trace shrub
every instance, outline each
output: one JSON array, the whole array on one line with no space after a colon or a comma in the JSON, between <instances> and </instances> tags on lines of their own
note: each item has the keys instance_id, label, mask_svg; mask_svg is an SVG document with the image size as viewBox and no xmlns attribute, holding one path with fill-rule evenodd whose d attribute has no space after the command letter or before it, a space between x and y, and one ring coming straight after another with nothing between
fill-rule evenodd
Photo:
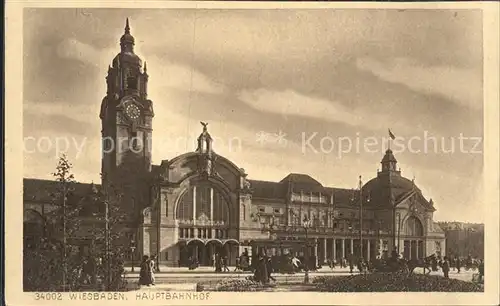
<instances>
[{"instance_id":1,"label":"shrub","mask_svg":"<svg viewBox=\"0 0 500 306\"><path fill-rule=\"evenodd\" d=\"M267 286L249 279L241 279L227 278L222 280L202 283L197 283L196 291L225 291L244 292L261 291L269 286L268 284Z\"/></svg>"},{"instance_id":2,"label":"shrub","mask_svg":"<svg viewBox=\"0 0 500 306\"><path fill-rule=\"evenodd\" d=\"M483 290L479 285L469 282L446 278L439 276L433 276L418 274L414 274L408 277L405 273L373 273L375 274L331 277L316 277L313 281L317 290L331 292L399 292L403 291L424 292L483 292Z\"/></svg>"}]
</instances>

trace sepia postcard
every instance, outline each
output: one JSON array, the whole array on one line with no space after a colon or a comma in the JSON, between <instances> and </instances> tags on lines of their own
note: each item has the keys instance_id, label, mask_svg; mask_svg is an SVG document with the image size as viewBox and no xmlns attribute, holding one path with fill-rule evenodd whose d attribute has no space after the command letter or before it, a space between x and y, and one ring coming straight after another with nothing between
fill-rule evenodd
<instances>
[{"instance_id":1,"label":"sepia postcard","mask_svg":"<svg viewBox=\"0 0 500 306\"><path fill-rule=\"evenodd\" d=\"M134 1L6 1L5 159L6 299L7 305L262 305L353 304L360 305L497 305L499 301L499 6L498 2L440 3L258 2Z\"/></svg>"}]
</instances>

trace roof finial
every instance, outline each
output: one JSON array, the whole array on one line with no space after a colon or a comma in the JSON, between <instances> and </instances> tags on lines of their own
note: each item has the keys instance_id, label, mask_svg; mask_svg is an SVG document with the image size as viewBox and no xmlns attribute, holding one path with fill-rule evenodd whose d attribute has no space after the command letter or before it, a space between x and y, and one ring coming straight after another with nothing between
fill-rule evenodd
<instances>
[{"instance_id":1,"label":"roof finial","mask_svg":"<svg viewBox=\"0 0 500 306\"><path fill-rule=\"evenodd\" d=\"M204 122L200 122L203 127L203 132L206 133L207 131L207 127L208 123Z\"/></svg>"},{"instance_id":2,"label":"roof finial","mask_svg":"<svg viewBox=\"0 0 500 306\"><path fill-rule=\"evenodd\" d=\"M126 20L125 33L126 34L130 34L129 18L127 16Z\"/></svg>"}]
</instances>

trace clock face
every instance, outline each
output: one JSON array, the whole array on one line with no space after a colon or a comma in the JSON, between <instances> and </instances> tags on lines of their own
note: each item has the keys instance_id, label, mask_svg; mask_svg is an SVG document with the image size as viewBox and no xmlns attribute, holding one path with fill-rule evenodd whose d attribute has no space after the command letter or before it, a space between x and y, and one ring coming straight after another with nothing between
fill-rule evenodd
<instances>
[{"instance_id":1,"label":"clock face","mask_svg":"<svg viewBox=\"0 0 500 306\"><path fill-rule=\"evenodd\" d=\"M133 120L135 120L139 118L140 114L140 109L134 104L130 104L125 108L125 112L128 117Z\"/></svg>"}]
</instances>

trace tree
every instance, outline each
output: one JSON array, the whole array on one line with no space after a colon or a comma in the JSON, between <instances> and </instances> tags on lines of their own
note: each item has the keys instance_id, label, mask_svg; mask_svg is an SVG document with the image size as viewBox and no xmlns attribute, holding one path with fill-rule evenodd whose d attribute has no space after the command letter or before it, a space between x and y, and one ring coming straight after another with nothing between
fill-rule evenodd
<instances>
[{"instance_id":1,"label":"tree","mask_svg":"<svg viewBox=\"0 0 500 306\"><path fill-rule=\"evenodd\" d=\"M81 216L81 212L85 204L84 201L88 199L83 195L77 195L75 192L75 187L77 183L72 172L73 166L64 153L59 159L56 167L56 171L52 174L56 182L55 188L52 193L52 202L60 207L55 211L55 215L53 219L55 222L55 227L60 232L55 236L62 241L62 258L61 262L62 266L62 282L63 290L69 289L74 290L78 283L78 275L77 271L80 263L80 258L72 254L73 247L72 246L79 238L79 234L82 222Z\"/></svg>"},{"instance_id":2,"label":"tree","mask_svg":"<svg viewBox=\"0 0 500 306\"><path fill-rule=\"evenodd\" d=\"M105 289L109 291L116 291L124 289L126 284L123 278L124 271L123 266L125 256L128 250L128 244L124 238L124 231L129 227L127 222L129 218L126 210L123 209L122 204L124 193L123 186L114 183L112 179L107 177L105 174L101 174L103 183L100 192L96 193L95 200L100 210L99 212L94 214L97 227L93 226L93 235L98 242L101 242L101 246L104 246L103 255L103 268L100 273L105 285Z\"/></svg>"},{"instance_id":3,"label":"tree","mask_svg":"<svg viewBox=\"0 0 500 306\"><path fill-rule=\"evenodd\" d=\"M75 188L76 182L72 173L72 165L64 154L59 159L54 174L55 181L48 191L52 204L59 207L48 214L44 224L44 232L41 239L35 247L25 248L23 252L24 269L24 290L38 290L57 291L61 289L66 290L74 290L78 280L78 259L71 255L71 244L77 237L81 222L79 215L82 208L82 202L85 198L80 197L75 194Z\"/></svg>"}]
</instances>

